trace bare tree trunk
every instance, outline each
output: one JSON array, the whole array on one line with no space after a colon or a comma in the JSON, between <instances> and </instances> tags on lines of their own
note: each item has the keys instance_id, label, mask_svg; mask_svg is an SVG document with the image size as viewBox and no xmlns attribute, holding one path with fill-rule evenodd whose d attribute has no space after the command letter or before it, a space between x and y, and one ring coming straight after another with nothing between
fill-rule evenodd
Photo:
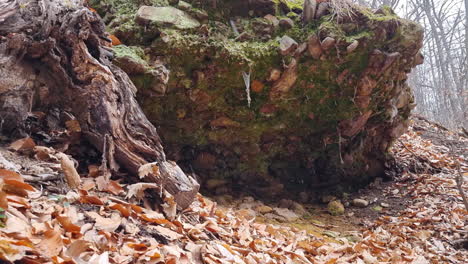
<instances>
[{"instance_id":1,"label":"bare tree trunk","mask_svg":"<svg viewBox=\"0 0 468 264\"><path fill-rule=\"evenodd\" d=\"M42 109L57 108L70 114L79 122L84 138L99 150L103 150L110 169L117 172L120 166L136 176L141 165L155 161L159 163L160 175L148 175L147 181L159 183L173 195L181 208L185 208L191 203L199 189L198 183L191 177L184 174L176 164L167 161L158 135L155 128L146 118L135 99L136 88L125 73L111 63L112 53L109 48L111 42L99 17L84 7L81 0L64 1L60 0L0 0L0 6L7 4L14 11L0 10L0 60L4 66L0 72L0 105L0 117L5 120L3 129L8 132L20 129L33 105L33 98L36 103L35 107ZM38 99L34 99L32 94L39 90Z\"/></svg>"}]
</instances>

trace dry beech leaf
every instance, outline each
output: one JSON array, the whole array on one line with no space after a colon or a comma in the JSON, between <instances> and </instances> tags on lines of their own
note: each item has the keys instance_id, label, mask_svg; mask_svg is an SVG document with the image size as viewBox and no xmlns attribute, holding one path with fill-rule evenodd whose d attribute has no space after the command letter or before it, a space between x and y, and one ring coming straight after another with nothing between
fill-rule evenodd
<instances>
[{"instance_id":1,"label":"dry beech leaf","mask_svg":"<svg viewBox=\"0 0 468 264\"><path fill-rule=\"evenodd\" d=\"M80 232L80 227L72 223L72 222L69 217L65 216L57 216L56 218L57 220L67 232Z\"/></svg>"},{"instance_id":2,"label":"dry beech leaf","mask_svg":"<svg viewBox=\"0 0 468 264\"><path fill-rule=\"evenodd\" d=\"M163 210L167 218L172 221L173 219L174 221L177 211L177 204L175 201L174 197L171 195L166 191L165 192L165 196L164 200L165 202L166 203L162 204Z\"/></svg>"},{"instance_id":3,"label":"dry beech leaf","mask_svg":"<svg viewBox=\"0 0 468 264\"><path fill-rule=\"evenodd\" d=\"M96 178L96 182L98 187L98 190L103 191L109 192L115 195L119 195L119 194L124 192L124 190L120 185L120 184L115 181L111 180L107 180L104 176L100 176Z\"/></svg>"},{"instance_id":4,"label":"dry beech leaf","mask_svg":"<svg viewBox=\"0 0 468 264\"><path fill-rule=\"evenodd\" d=\"M0 242L0 260L4 260L8 261L12 263L19 260L23 259L26 253L26 250L20 247L14 246L10 240L1 239Z\"/></svg>"},{"instance_id":5,"label":"dry beech leaf","mask_svg":"<svg viewBox=\"0 0 468 264\"><path fill-rule=\"evenodd\" d=\"M66 154L62 153L57 153L56 156L60 159L61 165L61 167L64 173L68 186L73 189L77 189L81 183L81 179L74 165L74 163Z\"/></svg>"},{"instance_id":6,"label":"dry beech leaf","mask_svg":"<svg viewBox=\"0 0 468 264\"><path fill-rule=\"evenodd\" d=\"M149 174L151 174L157 177L161 176L160 175L159 166L158 168L157 162L152 162L154 163L148 163L141 166L140 167L138 171L138 172L140 179L141 179L148 175Z\"/></svg>"},{"instance_id":7,"label":"dry beech leaf","mask_svg":"<svg viewBox=\"0 0 468 264\"><path fill-rule=\"evenodd\" d=\"M99 168L100 168L99 166L95 165L89 165L88 168L88 177L93 178L94 178L98 177L100 173L101 173Z\"/></svg>"},{"instance_id":8,"label":"dry beech leaf","mask_svg":"<svg viewBox=\"0 0 468 264\"><path fill-rule=\"evenodd\" d=\"M104 203L99 197L91 195L81 195L80 198L80 202L82 203L89 204L100 205L104 205Z\"/></svg>"},{"instance_id":9,"label":"dry beech leaf","mask_svg":"<svg viewBox=\"0 0 468 264\"><path fill-rule=\"evenodd\" d=\"M40 146L35 146L33 150L34 150L35 155L34 155L36 159L43 161L47 161L58 162L58 158L53 155L57 152L53 149L48 147Z\"/></svg>"},{"instance_id":10,"label":"dry beech leaf","mask_svg":"<svg viewBox=\"0 0 468 264\"><path fill-rule=\"evenodd\" d=\"M143 199L145 190L151 188L160 188L157 184L153 183L137 183L128 186L128 190L126 198L128 199L134 197L135 197L139 200Z\"/></svg>"},{"instance_id":11,"label":"dry beech leaf","mask_svg":"<svg viewBox=\"0 0 468 264\"><path fill-rule=\"evenodd\" d=\"M125 206L121 204L116 203L108 207L111 209L119 211L121 215L125 217L129 217L131 214L131 212L129 206Z\"/></svg>"},{"instance_id":12,"label":"dry beech leaf","mask_svg":"<svg viewBox=\"0 0 468 264\"><path fill-rule=\"evenodd\" d=\"M152 228L152 229L156 230L159 234L164 236L167 239L171 241L179 239L184 236L176 232L162 226L156 226Z\"/></svg>"},{"instance_id":13,"label":"dry beech leaf","mask_svg":"<svg viewBox=\"0 0 468 264\"><path fill-rule=\"evenodd\" d=\"M13 195L7 195L7 198L8 202L15 203L27 209L31 208L31 206L25 198ZM0 193L0 202L2 195L0 191ZM1 203L0 206L1 208ZM14 206L17 207L19 206Z\"/></svg>"},{"instance_id":14,"label":"dry beech leaf","mask_svg":"<svg viewBox=\"0 0 468 264\"><path fill-rule=\"evenodd\" d=\"M80 259L80 255L85 252L89 249L91 248L91 242L83 240L77 240L70 244L65 252L65 254L76 262L81 263L79 262L84 263L84 262L85 261Z\"/></svg>"},{"instance_id":15,"label":"dry beech leaf","mask_svg":"<svg viewBox=\"0 0 468 264\"><path fill-rule=\"evenodd\" d=\"M63 246L63 243L60 232L59 232L55 230L49 230L44 233L44 237L41 242L37 245L37 247L41 253L50 258L54 257L59 255L62 250Z\"/></svg>"},{"instance_id":16,"label":"dry beech leaf","mask_svg":"<svg viewBox=\"0 0 468 264\"><path fill-rule=\"evenodd\" d=\"M34 141L34 140L29 137L28 137L16 141L10 144L9 149L16 151L25 150L32 150L36 145Z\"/></svg>"},{"instance_id":17,"label":"dry beech leaf","mask_svg":"<svg viewBox=\"0 0 468 264\"><path fill-rule=\"evenodd\" d=\"M102 217L102 216L95 212L86 212L86 213L90 218L94 219L96 223L95 226L98 230L103 230L109 232L113 232L118 228L121 223L122 219L118 213L112 213L111 217L109 218Z\"/></svg>"},{"instance_id":18,"label":"dry beech leaf","mask_svg":"<svg viewBox=\"0 0 468 264\"><path fill-rule=\"evenodd\" d=\"M0 208L7 209L8 207L8 203L7 194L5 192L1 191L0 192Z\"/></svg>"}]
</instances>

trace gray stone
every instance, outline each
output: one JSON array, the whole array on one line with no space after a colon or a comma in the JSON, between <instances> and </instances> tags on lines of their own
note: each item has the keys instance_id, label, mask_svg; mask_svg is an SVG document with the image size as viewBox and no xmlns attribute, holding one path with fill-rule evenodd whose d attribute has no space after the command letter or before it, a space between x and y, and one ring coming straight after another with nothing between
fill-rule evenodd
<instances>
[{"instance_id":1,"label":"gray stone","mask_svg":"<svg viewBox=\"0 0 468 264\"><path fill-rule=\"evenodd\" d=\"M293 28L294 26L295 25L293 20L289 18L283 18L279 20L279 25L281 28L286 30L289 29Z\"/></svg>"},{"instance_id":2,"label":"gray stone","mask_svg":"<svg viewBox=\"0 0 468 264\"><path fill-rule=\"evenodd\" d=\"M136 20L138 23L145 24L153 22L154 23L161 24L161 26L166 25L172 26L178 29L190 29L199 27L200 23L195 19L183 11L173 7L161 7L145 6L141 6L137 12L136 16Z\"/></svg>"},{"instance_id":3,"label":"gray stone","mask_svg":"<svg viewBox=\"0 0 468 264\"><path fill-rule=\"evenodd\" d=\"M334 46L336 42L337 41L333 38L331 37L327 37L321 42L321 46L323 50L328 50Z\"/></svg>"},{"instance_id":4,"label":"gray stone","mask_svg":"<svg viewBox=\"0 0 468 264\"><path fill-rule=\"evenodd\" d=\"M315 19L319 19L328 13L329 13L329 3L325 2L323 2L318 4L317 9L315 15Z\"/></svg>"},{"instance_id":5,"label":"gray stone","mask_svg":"<svg viewBox=\"0 0 468 264\"><path fill-rule=\"evenodd\" d=\"M277 17L270 14L267 14L264 18L268 20L273 26L275 28L277 28L279 26L280 22Z\"/></svg>"},{"instance_id":6,"label":"gray stone","mask_svg":"<svg viewBox=\"0 0 468 264\"><path fill-rule=\"evenodd\" d=\"M363 199L354 199L352 202L353 205L357 207L361 207L363 208L368 206L369 204L369 202Z\"/></svg>"},{"instance_id":7,"label":"gray stone","mask_svg":"<svg viewBox=\"0 0 468 264\"><path fill-rule=\"evenodd\" d=\"M284 35L280 40L280 51L281 55L285 56L290 54L296 50L298 46L298 43L293 39L288 36Z\"/></svg>"},{"instance_id":8,"label":"gray stone","mask_svg":"<svg viewBox=\"0 0 468 264\"><path fill-rule=\"evenodd\" d=\"M192 5L191 4L184 1L179 1L177 7L180 9L186 11L190 11L188 10L192 9Z\"/></svg>"},{"instance_id":9,"label":"gray stone","mask_svg":"<svg viewBox=\"0 0 468 264\"><path fill-rule=\"evenodd\" d=\"M295 201L293 201L289 199L281 199L278 205L281 208L291 208L294 202Z\"/></svg>"},{"instance_id":10,"label":"gray stone","mask_svg":"<svg viewBox=\"0 0 468 264\"><path fill-rule=\"evenodd\" d=\"M347 48L347 53L351 53L355 51L359 44L359 41L358 40L354 40Z\"/></svg>"},{"instance_id":11,"label":"gray stone","mask_svg":"<svg viewBox=\"0 0 468 264\"><path fill-rule=\"evenodd\" d=\"M300 217L297 214L290 210L286 208L281 208L275 207L277 208L273 208L275 214L285 219L286 221L291 222L296 220Z\"/></svg>"}]
</instances>

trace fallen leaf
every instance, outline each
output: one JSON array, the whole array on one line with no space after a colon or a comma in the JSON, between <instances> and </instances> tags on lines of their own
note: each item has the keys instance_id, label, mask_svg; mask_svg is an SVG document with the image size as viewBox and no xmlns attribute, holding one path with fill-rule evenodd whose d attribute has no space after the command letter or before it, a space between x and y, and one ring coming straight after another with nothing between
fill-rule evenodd
<instances>
[{"instance_id":1,"label":"fallen leaf","mask_svg":"<svg viewBox=\"0 0 468 264\"><path fill-rule=\"evenodd\" d=\"M16 151L25 150L32 150L36 145L34 141L34 140L29 137L28 137L16 141L10 144L9 149Z\"/></svg>"},{"instance_id":2,"label":"fallen leaf","mask_svg":"<svg viewBox=\"0 0 468 264\"><path fill-rule=\"evenodd\" d=\"M122 219L118 213L112 213L111 217L109 218L102 217L102 216L95 212L86 212L86 213L90 218L94 219L96 223L95 226L98 230L103 230L109 232L113 232L118 228L121 223Z\"/></svg>"},{"instance_id":3,"label":"fallen leaf","mask_svg":"<svg viewBox=\"0 0 468 264\"><path fill-rule=\"evenodd\" d=\"M161 176L160 175L159 166L158 168L157 162L152 162L154 163L148 163L143 165L138 169L138 173L140 178L141 179L148 175L149 174L151 174L157 177Z\"/></svg>"},{"instance_id":4,"label":"fallen leaf","mask_svg":"<svg viewBox=\"0 0 468 264\"><path fill-rule=\"evenodd\" d=\"M62 250L63 246L64 246L63 243L60 232L59 232L55 230L50 230L46 231L43 238L41 242L36 246L41 253L50 258L54 257L59 255Z\"/></svg>"},{"instance_id":5,"label":"fallen leaf","mask_svg":"<svg viewBox=\"0 0 468 264\"><path fill-rule=\"evenodd\" d=\"M128 190L126 198L128 199L134 197L135 197L139 200L143 199L145 190L151 188L160 188L157 184L153 183L137 183L128 186Z\"/></svg>"},{"instance_id":6,"label":"fallen leaf","mask_svg":"<svg viewBox=\"0 0 468 264\"><path fill-rule=\"evenodd\" d=\"M69 217L63 216L57 216L56 218L58 222L62 225L65 230L65 231L70 232L80 232L80 227L72 223Z\"/></svg>"}]
</instances>

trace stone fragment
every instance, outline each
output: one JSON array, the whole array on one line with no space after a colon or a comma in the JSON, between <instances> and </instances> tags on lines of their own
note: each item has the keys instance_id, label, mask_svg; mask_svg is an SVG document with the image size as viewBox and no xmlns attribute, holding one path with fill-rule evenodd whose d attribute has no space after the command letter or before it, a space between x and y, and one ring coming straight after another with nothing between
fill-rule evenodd
<instances>
[{"instance_id":1,"label":"stone fragment","mask_svg":"<svg viewBox=\"0 0 468 264\"><path fill-rule=\"evenodd\" d=\"M347 48L347 53L351 53L355 51L359 45L359 41L358 40L354 40Z\"/></svg>"},{"instance_id":2,"label":"stone fragment","mask_svg":"<svg viewBox=\"0 0 468 264\"><path fill-rule=\"evenodd\" d=\"M268 81L273 82L278 80L281 76L281 71L278 69L272 69L270 72L269 76L267 80Z\"/></svg>"},{"instance_id":3,"label":"stone fragment","mask_svg":"<svg viewBox=\"0 0 468 264\"><path fill-rule=\"evenodd\" d=\"M309 37L308 42L308 49L311 56L315 59L320 59L321 56L323 52L321 45L321 44L317 35L313 35Z\"/></svg>"},{"instance_id":4,"label":"stone fragment","mask_svg":"<svg viewBox=\"0 0 468 264\"><path fill-rule=\"evenodd\" d=\"M369 202L363 199L353 199L352 203L354 206L363 208L368 206Z\"/></svg>"},{"instance_id":5,"label":"stone fragment","mask_svg":"<svg viewBox=\"0 0 468 264\"><path fill-rule=\"evenodd\" d=\"M285 56L290 54L295 51L298 46L298 43L294 40L288 36L284 35L280 40L280 51L281 55Z\"/></svg>"},{"instance_id":6,"label":"stone fragment","mask_svg":"<svg viewBox=\"0 0 468 264\"><path fill-rule=\"evenodd\" d=\"M277 208L273 208L275 214L285 219L286 221L291 222L296 220L300 217L297 214L290 210L286 208L281 208L275 207Z\"/></svg>"},{"instance_id":7,"label":"stone fragment","mask_svg":"<svg viewBox=\"0 0 468 264\"><path fill-rule=\"evenodd\" d=\"M296 59L292 59L285 72L282 74L280 79L276 82L274 84L270 92L270 99L276 99L280 97L281 97L281 95L286 93L290 91L297 79L297 61Z\"/></svg>"},{"instance_id":8,"label":"stone fragment","mask_svg":"<svg viewBox=\"0 0 468 264\"><path fill-rule=\"evenodd\" d=\"M307 213L307 211L302 204L295 202L294 201L290 209L292 209L295 213L299 215L303 215Z\"/></svg>"},{"instance_id":9,"label":"stone fragment","mask_svg":"<svg viewBox=\"0 0 468 264\"><path fill-rule=\"evenodd\" d=\"M267 15L263 17L270 22L273 26L275 28L277 28L279 26L280 22L277 17L270 14L267 14Z\"/></svg>"},{"instance_id":10,"label":"stone fragment","mask_svg":"<svg viewBox=\"0 0 468 264\"><path fill-rule=\"evenodd\" d=\"M328 50L334 46L336 42L337 41L333 38L331 37L327 37L321 42L321 46L323 50Z\"/></svg>"},{"instance_id":11,"label":"stone fragment","mask_svg":"<svg viewBox=\"0 0 468 264\"><path fill-rule=\"evenodd\" d=\"M294 26L295 25L293 20L289 18L283 18L279 20L279 24L280 28L284 29L285 30L293 28Z\"/></svg>"},{"instance_id":12,"label":"stone fragment","mask_svg":"<svg viewBox=\"0 0 468 264\"><path fill-rule=\"evenodd\" d=\"M345 210L344 206L340 201L336 200L329 202L327 208L328 211L331 215L336 216L344 214Z\"/></svg>"},{"instance_id":13,"label":"stone fragment","mask_svg":"<svg viewBox=\"0 0 468 264\"><path fill-rule=\"evenodd\" d=\"M307 49L307 43L303 43L301 44L300 44L296 50L294 55L297 56L299 56L303 54Z\"/></svg>"},{"instance_id":14,"label":"stone fragment","mask_svg":"<svg viewBox=\"0 0 468 264\"><path fill-rule=\"evenodd\" d=\"M306 0L304 1L302 18L304 25L313 21L315 17L317 6L317 1L315 0Z\"/></svg>"},{"instance_id":15,"label":"stone fragment","mask_svg":"<svg viewBox=\"0 0 468 264\"><path fill-rule=\"evenodd\" d=\"M178 8L185 11L191 11L189 10L193 7L192 6L191 4L184 1L179 1L177 5Z\"/></svg>"},{"instance_id":16,"label":"stone fragment","mask_svg":"<svg viewBox=\"0 0 468 264\"><path fill-rule=\"evenodd\" d=\"M200 23L195 19L183 11L176 8L169 6L165 7L141 6L137 12L136 17L136 21L141 24L155 23L164 26L172 26L178 29L190 29L199 27Z\"/></svg>"},{"instance_id":17,"label":"stone fragment","mask_svg":"<svg viewBox=\"0 0 468 264\"><path fill-rule=\"evenodd\" d=\"M329 12L329 3L327 2L322 2L318 4L315 15L315 19L319 19L325 15L327 15Z\"/></svg>"},{"instance_id":18,"label":"stone fragment","mask_svg":"<svg viewBox=\"0 0 468 264\"><path fill-rule=\"evenodd\" d=\"M281 208L291 208L294 202L295 201L293 201L289 199L281 199L278 205Z\"/></svg>"},{"instance_id":19,"label":"stone fragment","mask_svg":"<svg viewBox=\"0 0 468 264\"><path fill-rule=\"evenodd\" d=\"M269 206L263 205L256 207L255 210L260 213L263 214L271 213L273 210L274 209Z\"/></svg>"},{"instance_id":20,"label":"stone fragment","mask_svg":"<svg viewBox=\"0 0 468 264\"><path fill-rule=\"evenodd\" d=\"M387 208L391 206L387 203L383 203L383 201L380 205L385 208Z\"/></svg>"}]
</instances>

